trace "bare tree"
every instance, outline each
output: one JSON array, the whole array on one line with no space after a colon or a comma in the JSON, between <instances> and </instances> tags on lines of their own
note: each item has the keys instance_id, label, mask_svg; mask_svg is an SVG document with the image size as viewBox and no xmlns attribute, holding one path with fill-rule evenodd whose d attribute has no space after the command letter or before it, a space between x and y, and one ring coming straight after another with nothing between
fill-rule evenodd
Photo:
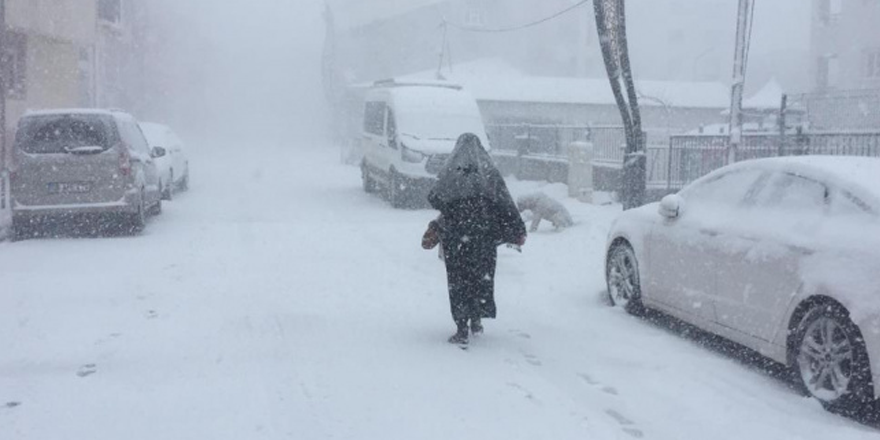
<instances>
[{"instance_id":1,"label":"bare tree","mask_svg":"<svg viewBox=\"0 0 880 440\"><path fill-rule=\"evenodd\" d=\"M594 8L601 49L612 91L620 111L626 137L626 147L622 173L620 197L625 209L631 209L644 205L646 189L646 165L645 142L638 101L638 97L633 78L628 48L625 12L625 0L594 0Z\"/></svg>"}]
</instances>

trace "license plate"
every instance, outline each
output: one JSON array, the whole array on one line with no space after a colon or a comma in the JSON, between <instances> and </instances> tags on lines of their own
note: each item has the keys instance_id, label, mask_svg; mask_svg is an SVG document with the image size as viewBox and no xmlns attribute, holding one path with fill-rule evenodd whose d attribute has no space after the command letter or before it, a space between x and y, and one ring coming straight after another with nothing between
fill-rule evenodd
<instances>
[{"instance_id":1,"label":"license plate","mask_svg":"<svg viewBox=\"0 0 880 440\"><path fill-rule=\"evenodd\" d=\"M49 183L48 188L49 193L58 194L73 194L86 193L90 192L91 188L91 184L82 182L74 182L70 183Z\"/></svg>"}]
</instances>

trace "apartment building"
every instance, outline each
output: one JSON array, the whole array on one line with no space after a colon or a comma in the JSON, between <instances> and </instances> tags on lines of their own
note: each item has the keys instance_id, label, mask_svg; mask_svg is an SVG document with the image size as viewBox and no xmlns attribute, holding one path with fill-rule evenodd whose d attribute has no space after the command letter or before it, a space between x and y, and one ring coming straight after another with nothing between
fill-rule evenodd
<instances>
[{"instance_id":1,"label":"apartment building","mask_svg":"<svg viewBox=\"0 0 880 440\"><path fill-rule=\"evenodd\" d=\"M18 118L29 109L68 107L123 107L125 103L124 73L129 62L131 37L126 25L126 14L132 11L134 0L1 0L5 9L5 36L0 53L0 71L6 83L6 146L11 143ZM0 153L0 160L7 155Z\"/></svg>"},{"instance_id":2,"label":"apartment building","mask_svg":"<svg viewBox=\"0 0 880 440\"><path fill-rule=\"evenodd\" d=\"M813 0L812 36L813 80L815 88L820 91L830 89L839 90L880 89L880 29L877 25L880 21L880 2L873 0Z\"/></svg>"}]
</instances>

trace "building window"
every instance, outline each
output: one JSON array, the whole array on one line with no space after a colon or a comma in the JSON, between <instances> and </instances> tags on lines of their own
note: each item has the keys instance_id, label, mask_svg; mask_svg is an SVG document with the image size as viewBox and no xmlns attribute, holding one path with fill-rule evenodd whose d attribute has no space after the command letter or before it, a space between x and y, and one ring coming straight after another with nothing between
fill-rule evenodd
<instances>
[{"instance_id":1,"label":"building window","mask_svg":"<svg viewBox=\"0 0 880 440\"><path fill-rule=\"evenodd\" d=\"M838 23L842 12L843 4L843 0L820 0L819 7L819 20L822 25L833 25Z\"/></svg>"},{"instance_id":2,"label":"building window","mask_svg":"<svg viewBox=\"0 0 880 440\"><path fill-rule=\"evenodd\" d=\"M475 27L481 27L485 26L485 11L481 1L472 0L467 2L465 12L464 22L466 26Z\"/></svg>"},{"instance_id":3,"label":"building window","mask_svg":"<svg viewBox=\"0 0 880 440\"><path fill-rule=\"evenodd\" d=\"M122 0L99 0L98 7L98 18L102 21L114 24L120 24L122 20Z\"/></svg>"},{"instance_id":4,"label":"building window","mask_svg":"<svg viewBox=\"0 0 880 440\"><path fill-rule=\"evenodd\" d=\"M838 86L840 79L840 64L838 56L834 54L819 57L817 68L817 86L821 89Z\"/></svg>"},{"instance_id":5,"label":"building window","mask_svg":"<svg viewBox=\"0 0 880 440\"><path fill-rule=\"evenodd\" d=\"M25 100L27 93L27 76L26 72L27 64L27 39L26 35L17 33L6 33L6 46L0 56L0 67L2 75L6 82L6 91L8 99Z\"/></svg>"},{"instance_id":6,"label":"building window","mask_svg":"<svg viewBox=\"0 0 880 440\"><path fill-rule=\"evenodd\" d=\"M880 79L880 49L877 49L866 52L866 68L865 72L867 78L872 79Z\"/></svg>"}]
</instances>

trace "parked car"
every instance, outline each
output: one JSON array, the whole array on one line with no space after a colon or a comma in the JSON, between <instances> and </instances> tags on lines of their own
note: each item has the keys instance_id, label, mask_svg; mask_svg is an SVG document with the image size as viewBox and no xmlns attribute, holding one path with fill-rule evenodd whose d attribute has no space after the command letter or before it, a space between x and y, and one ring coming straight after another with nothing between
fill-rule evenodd
<instances>
[{"instance_id":1,"label":"parked car","mask_svg":"<svg viewBox=\"0 0 880 440\"><path fill-rule=\"evenodd\" d=\"M178 191L187 191L189 184L189 163L182 140L177 136L175 132L165 125L155 123L141 122L140 125L151 147L164 149L167 154L155 160L160 176L163 200L172 200L174 193Z\"/></svg>"},{"instance_id":2,"label":"parked car","mask_svg":"<svg viewBox=\"0 0 880 440\"><path fill-rule=\"evenodd\" d=\"M162 148L150 148L136 120L126 113L100 110L49 110L25 114L19 122L12 154L11 187L14 229L18 234L38 218L98 214L119 214L132 232L144 229L147 214L162 212L158 173L153 161L166 155Z\"/></svg>"},{"instance_id":3,"label":"parked car","mask_svg":"<svg viewBox=\"0 0 880 440\"><path fill-rule=\"evenodd\" d=\"M748 161L722 168L657 203L623 213L614 223L608 241L606 275L610 300L634 314L653 308L743 345L790 367L804 390L830 408L848 408L880 397L880 283L876 282L880 267L880 159L870 158L812 156Z\"/></svg>"},{"instance_id":4,"label":"parked car","mask_svg":"<svg viewBox=\"0 0 880 440\"><path fill-rule=\"evenodd\" d=\"M423 202L436 177L454 148L459 135L470 132L478 136L486 149L490 147L479 109L474 98L459 86L445 82L407 83L386 81L377 83L367 94L364 110L362 175L364 190L369 193L381 191L394 207L409 206Z\"/></svg>"}]
</instances>

